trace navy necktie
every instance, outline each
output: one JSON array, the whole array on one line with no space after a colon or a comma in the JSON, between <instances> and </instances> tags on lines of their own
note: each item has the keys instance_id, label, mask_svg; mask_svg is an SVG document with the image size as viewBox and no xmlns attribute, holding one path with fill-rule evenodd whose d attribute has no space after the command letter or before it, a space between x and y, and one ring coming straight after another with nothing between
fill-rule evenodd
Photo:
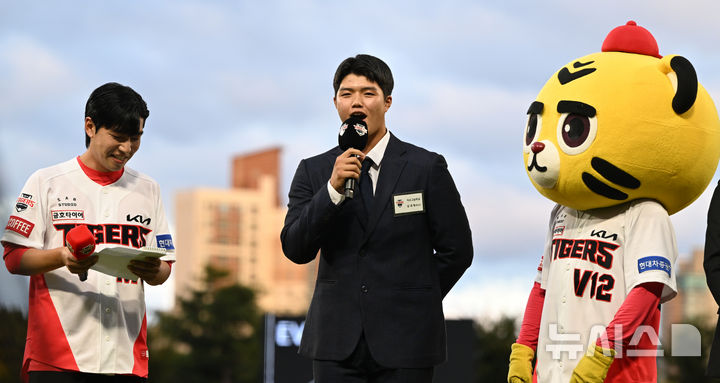
<instances>
[{"instance_id":1,"label":"navy necktie","mask_svg":"<svg viewBox=\"0 0 720 383\"><path fill-rule=\"evenodd\" d=\"M374 201L374 197L372 180L369 174L369 169L373 166L374 162L368 156L362 163L361 173L359 183L360 189L360 193L363 199L368 215L372 210L372 206Z\"/></svg>"}]
</instances>

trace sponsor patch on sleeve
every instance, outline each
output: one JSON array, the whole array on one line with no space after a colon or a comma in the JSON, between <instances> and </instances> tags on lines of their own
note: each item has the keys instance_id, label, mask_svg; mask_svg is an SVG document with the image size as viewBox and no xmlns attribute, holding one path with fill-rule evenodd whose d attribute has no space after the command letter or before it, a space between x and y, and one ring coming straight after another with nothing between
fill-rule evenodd
<instances>
[{"instance_id":1,"label":"sponsor patch on sleeve","mask_svg":"<svg viewBox=\"0 0 720 383\"><path fill-rule=\"evenodd\" d=\"M645 257L638 260L638 268L639 274L650 270L658 270L665 271L670 277L671 273L671 264L668 259L660 256L648 256L650 257Z\"/></svg>"},{"instance_id":2,"label":"sponsor patch on sleeve","mask_svg":"<svg viewBox=\"0 0 720 383\"><path fill-rule=\"evenodd\" d=\"M16 211L19 213L29 208L33 208L35 206L35 202L34 200L33 202L32 195L25 193L21 193L21 195L17 200L15 207Z\"/></svg>"},{"instance_id":3,"label":"sponsor patch on sleeve","mask_svg":"<svg viewBox=\"0 0 720 383\"><path fill-rule=\"evenodd\" d=\"M16 216L10 216L8 223L5 229L8 230L13 231L29 239L29 237L34 227L34 224L26 220Z\"/></svg>"},{"instance_id":4,"label":"sponsor patch on sleeve","mask_svg":"<svg viewBox=\"0 0 720 383\"><path fill-rule=\"evenodd\" d=\"M170 234L164 234L156 236L157 243L157 247L162 248L166 250L175 250L172 238Z\"/></svg>"}]
</instances>

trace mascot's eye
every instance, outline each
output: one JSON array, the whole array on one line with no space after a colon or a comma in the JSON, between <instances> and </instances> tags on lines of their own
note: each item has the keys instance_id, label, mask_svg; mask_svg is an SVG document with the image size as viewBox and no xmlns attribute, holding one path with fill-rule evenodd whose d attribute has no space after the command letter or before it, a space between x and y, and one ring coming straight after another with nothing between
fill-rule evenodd
<instances>
[{"instance_id":1,"label":"mascot's eye","mask_svg":"<svg viewBox=\"0 0 720 383\"><path fill-rule=\"evenodd\" d=\"M528 120L525 132L525 137L524 142L526 146L528 146L533 143L536 139L540 130L541 124L541 115L534 113L528 115Z\"/></svg>"},{"instance_id":2,"label":"mascot's eye","mask_svg":"<svg viewBox=\"0 0 720 383\"><path fill-rule=\"evenodd\" d=\"M595 137L597 129L597 122L596 117L590 117L578 114L570 113L565 113L560 116L558 128L558 141L559 145L565 153L572 155L584 152L590 145L593 141Z\"/></svg>"},{"instance_id":3,"label":"mascot's eye","mask_svg":"<svg viewBox=\"0 0 720 383\"><path fill-rule=\"evenodd\" d=\"M577 147L584 143L588 136L590 128L590 123L588 117L575 114L569 114L565 119L562 130L562 138L565 144L572 148Z\"/></svg>"}]
</instances>

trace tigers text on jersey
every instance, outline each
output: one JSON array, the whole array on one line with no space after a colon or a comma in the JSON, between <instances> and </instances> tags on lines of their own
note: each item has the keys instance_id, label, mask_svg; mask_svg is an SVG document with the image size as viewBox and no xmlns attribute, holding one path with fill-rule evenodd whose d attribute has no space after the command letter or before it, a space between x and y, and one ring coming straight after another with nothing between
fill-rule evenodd
<instances>
[{"instance_id":1,"label":"tigers text on jersey","mask_svg":"<svg viewBox=\"0 0 720 383\"><path fill-rule=\"evenodd\" d=\"M539 382L568 382L576 365L590 344L594 345L600 333L610 322L632 288L646 282L659 282L665 284L660 302L670 300L676 293L675 271L672 266L677 258L677 247L674 233L667 211L658 203L651 200L639 200L612 207L581 211L558 205L553 210L541 266L536 280L546 290L537 349L537 370ZM621 352L611 366L606 382L636 382L655 381L653 377L656 372L655 357L631 357ZM653 327L656 335L659 323L659 310L654 310L643 324ZM654 351L657 346L646 337L635 348L650 347Z\"/></svg>"},{"instance_id":2,"label":"tigers text on jersey","mask_svg":"<svg viewBox=\"0 0 720 383\"><path fill-rule=\"evenodd\" d=\"M46 273L31 276L28 328L24 365L32 360L62 369L94 373L111 373L147 376L148 354L146 340L146 318L143 283L132 282L90 270L86 281L82 282L64 266ZM30 248L50 249L64 246L66 233L77 224L87 224L97 242L96 252L108 246L125 246L139 248L146 245L174 250L158 186L154 180L126 167L122 176L114 183L102 186L90 179L82 170L76 158L36 172L26 181L1 240Z\"/></svg>"}]
</instances>

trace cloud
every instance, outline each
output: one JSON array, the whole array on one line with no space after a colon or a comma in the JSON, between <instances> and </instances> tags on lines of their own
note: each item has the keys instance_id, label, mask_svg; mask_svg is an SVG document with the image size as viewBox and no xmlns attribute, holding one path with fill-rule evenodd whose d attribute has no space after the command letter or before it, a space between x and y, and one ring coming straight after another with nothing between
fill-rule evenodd
<instances>
[{"instance_id":1,"label":"cloud","mask_svg":"<svg viewBox=\"0 0 720 383\"><path fill-rule=\"evenodd\" d=\"M500 275L455 288L447 295L443 302L443 307L447 319L455 319L471 318L481 320L496 320L503 316L516 317L521 317L524 312L528 297L534 281L534 274L529 273L519 276L515 274Z\"/></svg>"},{"instance_id":2,"label":"cloud","mask_svg":"<svg viewBox=\"0 0 720 383\"><path fill-rule=\"evenodd\" d=\"M430 82L423 87L417 86L398 92L394 99L394 103L387 115L389 129L399 137L436 152L461 158L474 166L474 175L485 173L504 178L512 178L514 174L525 177L521 167L522 149L521 143L526 121L527 106L535 99L536 92L500 88L490 85L474 85L445 81L440 82Z\"/></svg>"},{"instance_id":3,"label":"cloud","mask_svg":"<svg viewBox=\"0 0 720 383\"><path fill-rule=\"evenodd\" d=\"M494 257L476 258L471 266L448 294L443 301L443 306L447 318L471 318L481 321L493 321L498 319L502 316L520 317L524 311L527 300L537 274L537 268L540 258L534 255L513 257L507 257L502 253L497 253Z\"/></svg>"},{"instance_id":4,"label":"cloud","mask_svg":"<svg viewBox=\"0 0 720 383\"><path fill-rule=\"evenodd\" d=\"M450 170L457 185L470 222L476 255L480 257L516 257L520 255L537 254L538 260L543 247L550 213L554 203L540 195L526 178L525 172L519 164L512 172L504 177L496 177L471 161L459 161L450 157L448 161Z\"/></svg>"},{"instance_id":5,"label":"cloud","mask_svg":"<svg viewBox=\"0 0 720 383\"><path fill-rule=\"evenodd\" d=\"M295 73L286 71L251 73L240 70L234 70L217 74L214 78L214 91L219 102L225 106L230 114L238 118L232 125L255 124L260 122L268 124L276 124L276 131L286 130L292 132L292 125L310 117L327 113L334 114L334 108L332 102L332 86L330 82L330 73L323 79L316 75L307 77L299 76Z\"/></svg>"},{"instance_id":6,"label":"cloud","mask_svg":"<svg viewBox=\"0 0 720 383\"><path fill-rule=\"evenodd\" d=\"M0 67L4 73L0 88L0 97L3 101L0 105L0 115L6 116L11 115L20 115L33 111L35 106L47 103L63 102L62 96L75 86L76 76L65 61L49 47L27 35L10 35L0 40Z\"/></svg>"},{"instance_id":7,"label":"cloud","mask_svg":"<svg viewBox=\"0 0 720 383\"><path fill-rule=\"evenodd\" d=\"M404 37L403 44L408 44L416 49L433 45L445 45L462 48L485 41L497 40L497 36L507 37L518 34L518 30L523 30L516 25L512 14L485 4L466 2L449 2L442 4L431 2L425 2L421 6L417 6L416 2L405 1L388 4L390 9L381 16L394 34Z\"/></svg>"},{"instance_id":8,"label":"cloud","mask_svg":"<svg viewBox=\"0 0 720 383\"><path fill-rule=\"evenodd\" d=\"M187 35L194 36L216 37L227 35L228 31L234 30L236 26L245 24L235 18L237 12L228 12L231 8L225 5L200 1L184 1L170 8L168 20L173 23L172 28L168 28L169 31L176 30L178 26L183 26L183 29Z\"/></svg>"},{"instance_id":9,"label":"cloud","mask_svg":"<svg viewBox=\"0 0 720 383\"><path fill-rule=\"evenodd\" d=\"M535 98L539 89L532 91L521 91L489 85L445 81L429 81L419 85L410 86L407 90L400 91L403 96L407 95L407 100L400 97L396 101L399 105L394 112L399 115L391 117L414 127L419 127L420 132L437 135L439 129L461 135L487 136L510 135L522 137L525 114L529 105Z\"/></svg>"},{"instance_id":10,"label":"cloud","mask_svg":"<svg viewBox=\"0 0 720 383\"><path fill-rule=\"evenodd\" d=\"M718 179L716 176L710 183L708 187L700 197L690 205L681 211L670 217L676 234L679 252L682 254L690 254L694 249L703 248L705 240L705 234L707 223L707 216L711 198L715 188L718 183Z\"/></svg>"}]
</instances>

